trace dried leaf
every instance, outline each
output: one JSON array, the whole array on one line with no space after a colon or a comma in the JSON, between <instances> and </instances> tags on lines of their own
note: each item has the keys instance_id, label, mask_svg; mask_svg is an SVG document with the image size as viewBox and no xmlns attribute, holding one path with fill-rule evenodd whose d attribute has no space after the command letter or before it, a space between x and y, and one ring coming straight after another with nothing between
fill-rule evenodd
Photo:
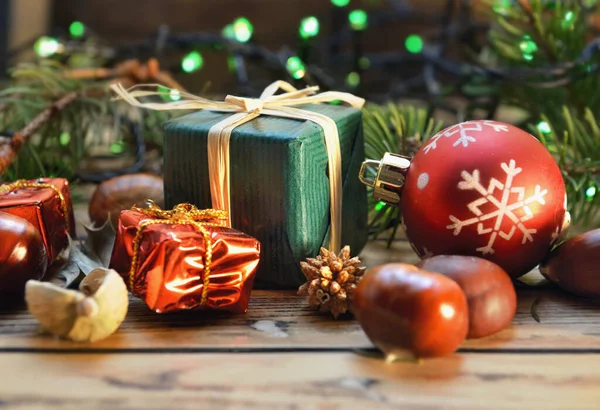
<instances>
[{"instance_id":1,"label":"dried leaf","mask_svg":"<svg viewBox=\"0 0 600 410\"><path fill-rule=\"evenodd\" d=\"M66 288L78 280L81 276L81 270L78 265L74 257L73 253L77 246L74 240L69 236L69 244L68 259L65 265L55 274L51 275L51 278L48 282L60 287Z\"/></svg>"},{"instance_id":2,"label":"dried leaf","mask_svg":"<svg viewBox=\"0 0 600 410\"><path fill-rule=\"evenodd\" d=\"M97 268L107 267L108 265L105 266L97 255L93 254L90 250L85 248L85 244L84 246L79 240L73 247L71 260L75 263L83 274L87 276L90 272Z\"/></svg>"},{"instance_id":3,"label":"dried leaf","mask_svg":"<svg viewBox=\"0 0 600 410\"><path fill-rule=\"evenodd\" d=\"M64 288L68 287L98 268L107 268L109 264L116 233L109 221L101 227L97 228L94 226L83 226L88 234L85 241L75 240L69 237L69 253L67 262L48 282Z\"/></svg>"},{"instance_id":4,"label":"dried leaf","mask_svg":"<svg viewBox=\"0 0 600 410\"><path fill-rule=\"evenodd\" d=\"M96 255L101 262L103 267L107 267L109 264L116 236L116 232L109 219L101 227L97 227L94 225L88 226L84 225L87 235L86 246L92 255Z\"/></svg>"}]
</instances>

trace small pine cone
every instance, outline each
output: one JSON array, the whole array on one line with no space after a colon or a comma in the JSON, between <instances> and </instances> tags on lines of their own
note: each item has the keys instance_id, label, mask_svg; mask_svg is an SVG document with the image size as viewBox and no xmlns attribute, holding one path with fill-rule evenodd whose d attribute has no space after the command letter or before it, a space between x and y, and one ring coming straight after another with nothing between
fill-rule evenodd
<instances>
[{"instance_id":1,"label":"small pine cone","mask_svg":"<svg viewBox=\"0 0 600 410\"><path fill-rule=\"evenodd\" d=\"M315 258L307 258L305 262L301 262L301 268L308 281L298 289L298 295L307 295L310 307L318 309L322 313L330 312L336 320L339 316L351 311L352 300L357 283L361 280L366 268L361 266L361 260L357 257L350 257L350 246L345 246L338 255L321 247L320 254Z\"/></svg>"},{"instance_id":2,"label":"small pine cone","mask_svg":"<svg viewBox=\"0 0 600 410\"><path fill-rule=\"evenodd\" d=\"M320 270L320 276L326 279L332 280L331 279L333 278L333 274L332 269L328 266L323 266Z\"/></svg>"},{"instance_id":3,"label":"small pine cone","mask_svg":"<svg viewBox=\"0 0 600 410\"><path fill-rule=\"evenodd\" d=\"M350 276L346 270L344 270L339 273L337 278L337 282L341 285L345 284L349 279L351 275Z\"/></svg>"},{"instance_id":4,"label":"small pine cone","mask_svg":"<svg viewBox=\"0 0 600 410\"><path fill-rule=\"evenodd\" d=\"M343 263L338 260L334 261L333 261L330 266L331 271L338 273L339 272L343 269Z\"/></svg>"}]
</instances>

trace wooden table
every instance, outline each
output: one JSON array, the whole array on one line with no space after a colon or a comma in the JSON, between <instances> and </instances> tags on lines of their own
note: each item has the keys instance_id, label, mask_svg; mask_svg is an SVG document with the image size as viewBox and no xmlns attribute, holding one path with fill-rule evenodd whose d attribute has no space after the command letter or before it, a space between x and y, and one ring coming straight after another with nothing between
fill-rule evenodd
<instances>
[{"instance_id":1,"label":"wooden table","mask_svg":"<svg viewBox=\"0 0 600 410\"><path fill-rule=\"evenodd\" d=\"M420 409L545 409L600 409L600 306L568 296L543 283L532 272L526 282L536 285L519 287L519 305L512 326L491 337L469 341L453 356L414 363L408 362L385 363L354 320L334 321L309 309L305 299L287 291L254 291L248 314L233 316L215 313L153 314L139 300L131 299L129 315L118 332L106 340L90 345L61 341L40 332L34 319L24 310L0 313L0 366L2 373L0 388L0 408L15 409L241 409ZM383 243L373 242L364 250L362 257L367 267L390 261L415 262L415 256L404 241L396 243L388 251ZM532 317L531 308L536 300L539 323Z\"/></svg>"}]
</instances>

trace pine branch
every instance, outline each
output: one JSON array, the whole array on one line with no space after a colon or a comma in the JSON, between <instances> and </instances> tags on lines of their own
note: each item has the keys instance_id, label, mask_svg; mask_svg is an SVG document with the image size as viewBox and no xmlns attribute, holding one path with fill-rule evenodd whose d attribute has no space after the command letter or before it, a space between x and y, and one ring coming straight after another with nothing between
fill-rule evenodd
<instances>
[{"instance_id":1,"label":"pine branch","mask_svg":"<svg viewBox=\"0 0 600 410\"><path fill-rule=\"evenodd\" d=\"M168 73L161 72L157 62L150 61L145 65L136 60L129 60L113 68L97 68L70 70L48 61L37 64L23 64L11 69L12 80L0 91L0 131L13 137L0 138L0 179L7 180L53 175L69 178L74 176L90 153L110 155L115 144L120 144L128 149L123 155L133 158L136 145L136 137L130 133L131 128L123 125L125 119L141 125L147 141L160 149L162 142L157 133L162 122L170 118L169 114L139 111L120 103L112 103L109 87L110 81L118 81L127 87L142 81L153 81L174 86ZM7 130L20 130L11 134Z\"/></svg>"},{"instance_id":2,"label":"pine branch","mask_svg":"<svg viewBox=\"0 0 600 410\"><path fill-rule=\"evenodd\" d=\"M386 106L372 104L365 106L363 121L366 158L380 160L388 152L396 153L407 156L413 156L425 142L442 128L442 123L430 117L427 109L420 109L410 106L396 105L391 103ZM372 236L376 238L385 231L392 229L391 234L388 239L388 246L390 245L401 221L399 207L387 205L374 199L371 192L369 192L369 229Z\"/></svg>"},{"instance_id":3,"label":"pine branch","mask_svg":"<svg viewBox=\"0 0 600 410\"><path fill-rule=\"evenodd\" d=\"M593 75L578 81L569 81L567 85L533 89L526 86L504 84L501 90L502 101L506 104L518 106L528 111L529 117L523 125L536 135L553 155L561 169L566 183L569 209L575 223L586 225L592 223L592 218L600 208L600 195L596 195L596 187L600 187L600 135L597 116L600 112L600 99L596 95L600 85L600 76ZM598 54L592 53L587 60L573 65L572 60L582 54L587 44L589 33L587 24L591 10L581 6L579 1L544 2L539 0L519 0L511 5L493 9L492 15L495 22L490 31L490 46L496 57L499 66L515 68L571 65L568 74L574 77L600 61ZM540 81L546 81L550 78L540 76Z\"/></svg>"}]
</instances>

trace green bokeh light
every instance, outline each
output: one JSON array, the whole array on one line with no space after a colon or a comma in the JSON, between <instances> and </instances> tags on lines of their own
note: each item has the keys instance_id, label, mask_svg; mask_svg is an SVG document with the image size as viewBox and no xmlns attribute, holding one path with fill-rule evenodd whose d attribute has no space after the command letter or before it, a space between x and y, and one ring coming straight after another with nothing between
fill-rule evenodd
<instances>
[{"instance_id":1,"label":"green bokeh light","mask_svg":"<svg viewBox=\"0 0 600 410\"><path fill-rule=\"evenodd\" d=\"M230 39L230 40L235 38L235 32L233 26L233 24L228 24L223 28L222 33L221 33L224 38Z\"/></svg>"},{"instance_id":2,"label":"green bokeh light","mask_svg":"<svg viewBox=\"0 0 600 410\"><path fill-rule=\"evenodd\" d=\"M307 38L313 37L317 36L319 32L320 26L319 20L315 16L310 16L305 18L301 20L299 32L301 37L306 39Z\"/></svg>"},{"instance_id":3,"label":"green bokeh light","mask_svg":"<svg viewBox=\"0 0 600 410\"><path fill-rule=\"evenodd\" d=\"M60 134L59 141L62 146L66 146L70 144L71 138L70 134L68 132L64 132Z\"/></svg>"},{"instance_id":4,"label":"green bokeh light","mask_svg":"<svg viewBox=\"0 0 600 410\"><path fill-rule=\"evenodd\" d=\"M248 42L251 38L253 34L254 29L252 24L247 18L243 17L239 17L233 22L233 26L234 34L236 40L243 43Z\"/></svg>"},{"instance_id":5,"label":"green bokeh light","mask_svg":"<svg viewBox=\"0 0 600 410\"><path fill-rule=\"evenodd\" d=\"M230 56L229 58L228 56L227 62L228 68L230 72L236 72L237 70L237 65L236 61L234 57Z\"/></svg>"},{"instance_id":6,"label":"green bokeh light","mask_svg":"<svg viewBox=\"0 0 600 410\"><path fill-rule=\"evenodd\" d=\"M563 29L568 30L573 28L574 26L574 21L576 16L574 12L573 11L570 11L566 12L562 22L561 25Z\"/></svg>"},{"instance_id":7,"label":"green bokeh light","mask_svg":"<svg viewBox=\"0 0 600 410\"><path fill-rule=\"evenodd\" d=\"M69 27L69 31L71 36L75 38L79 38L83 36L85 33L85 27L83 23L79 21L74 21Z\"/></svg>"},{"instance_id":8,"label":"green bokeh light","mask_svg":"<svg viewBox=\"0 0 600 410\"><path fill-rule=\"evenodd\" d=\"M348 18L352 29L359 31L366 29L368 24L368 17L367 13L363 10L357 9L359 10L354 10L349 14Z\"/></svg>"},{"instance_id":9,"label":"green bokeh light","mask_svg":"<svg viewBox=\"0 0 600 410\"><path fill-rule=\"evenodd\" d=\"M300 79L304 77L306 73L306 68L304 64L300 58L296 56L293 56L288 58L286 65L287 70L291 76L295 79Z\"/></svg>"},{"instance_id":10,"label":"green bokeh light","mask_svg":"<svg viewBox=\"0 0 600 410\"><path fill-rule=\"evenodd\" d=\"M187 73L191 73L198 70L202 68L203 64L203 58L199 52L193 51L186 55L182 60L181 64L183 71Z\"/></svg>"},{"instance_id":11,"label":"green bokeh light","mask_svg":"<svg viewBox=\"0 0 600 410\"><path fill-rule=\"evenodd\" d=\"M530 39L529 38L525 38L524 40L520 42L519 46L521 50L524 54L532 54L536 52L538 48L536 43Z\"/></svg>"},{"instance_id":12,"label":"green bokeh light","mask_svg":"<svg viewBox=\"0 0 600 410\"><path fill-rule=\"evenodd\" d=\"M376 211L381 211L386 205L386 203L384 202L379 202L374 206L376 207L374 207Z\"/></svg>"},{"instance_id":13,"label":"green bokeh light","mask_svg":"<svg viewBox=\"0 0 600 410\"><path fill-rule=\"evenodd\" d=\"M546 121L542 121L537 124L537 128L540 132L544 134L548 134L552 131L550 126Z\"/></svg>"},{"instance_id":14,"label":"green bokeh light","mask_svg":"<svg viewBox=\"0 0 600 410\"><path fill-rule=\"evenodd\" d=\"M350 2L350 0L331 0L331 3L335 6L339 7L343 7L347 6Z\"/></svg>"},{"instance_id":15,"label":"green bokeh light","mask_svg":"<svg viewBox=\"0 0 600 410\"><path fill-rule=\"evenodd\" d=\"M170 94L170 89L166 87L162 86L158 86L157 89L157 90L160 94L160 98L165 101L171 101Z\"/></svg>"},{"instance_id":16,"label":"green bokeh light","mask_svg":"<svg viewBox=\"0 0 600 410\"><path fill-rule=\"evenodd\" d=\"M423 38L418 35L414 34L408 36L405 41L405 46L407 50L411 53L416 54L422 52L424 45Z\"/></svg>"},{"instance_id":17,"label":"green bokeh light","mask_svg":"<svg viewBox=\"0 0 600 410\"><path fill-rule=\"evenodd\" d=\"M571 22L575 17L575 13L573 11L569 11L565 14L564 21L569 22Z\"/></svg>"},{"instance_id":18,"label":"green bokeh light","mask_svg":"<svg viewBox=\"0 0 600 410\"><path fill-rule=\"evenodd\" d=\"M360 83L360 74L356 72L350 72L346 78L346 82L348 86L353 87L353 88L358 86Z\"/></svg>"},{"instance_id":19,"label":"green bokeh light","mask_svg":"<svg viewBox=\"0 0 600 410\"><path fill-rule=\"evenodd\" d=\"M110 145L110 152L114 154L119 154L123 152L124 152L125 148L123 141L119 142L113 143Z\"/></svg>"},{"instance_id":20,"label":"green bokeh light","mask_svg":"<svg viewBox=\"0 0 600 410\"><path fill-rule=\"evenodd\" d=\"M526 61L530 61L534 59L533 55L528 54L524 54L523 57Z\"/></svg>"},{"instance_id":21,"label":"green bokeh light","mask_svg":"<svg viewBox=\"0 0 600 410\"><path fill-rule=\"evenodd\" d=\"M41 57L48 57L54 54L58 51L59 47L59 43L55 38L49 37L39 37L34 46L34 49L37 55Z\"/></svg>"},{"instance_id":22,"label":"green bokeh light","mask_svg":"<svg viewBox=\"0 0 600 410\"><path fill-rule=\"evenodd\" d=\"M361 69L366 70L370 67L371 63L368 57L361 57L359 60L358 64Z\"/></svg>"},{"instance_id":23,"label":"green bokeh light","mask_svg":"<svg viewBox=\"0 0 600 410\"><path fill-rule=\"evenodd\" d=\"M493 6L493 10L497 13L502 15L503 14L507 13L510 9L512 5L513 0L496 0Z\"/></svg>"},{"instance_id":24,"label":"green bokeh light","mask_svg":"<svg viewBox=\"0 0 600 410\"><path fill-rule=\"evenodd\" d=\"M170 91L169 96L172 101L176 101L181 100L181 95L180 91L174 89Z\"/></svg>"},{"instance_id":25,"label":"green bokeh light","mask_svg":"<svg viewBox=\"0 0 600 410\"><path fill-rule=\"evenodd\" d=\"M593 198L596 194L597 190L595 186L590 186L586 191L586 197L591 198Z\"/></svg>"}]
</instances>

